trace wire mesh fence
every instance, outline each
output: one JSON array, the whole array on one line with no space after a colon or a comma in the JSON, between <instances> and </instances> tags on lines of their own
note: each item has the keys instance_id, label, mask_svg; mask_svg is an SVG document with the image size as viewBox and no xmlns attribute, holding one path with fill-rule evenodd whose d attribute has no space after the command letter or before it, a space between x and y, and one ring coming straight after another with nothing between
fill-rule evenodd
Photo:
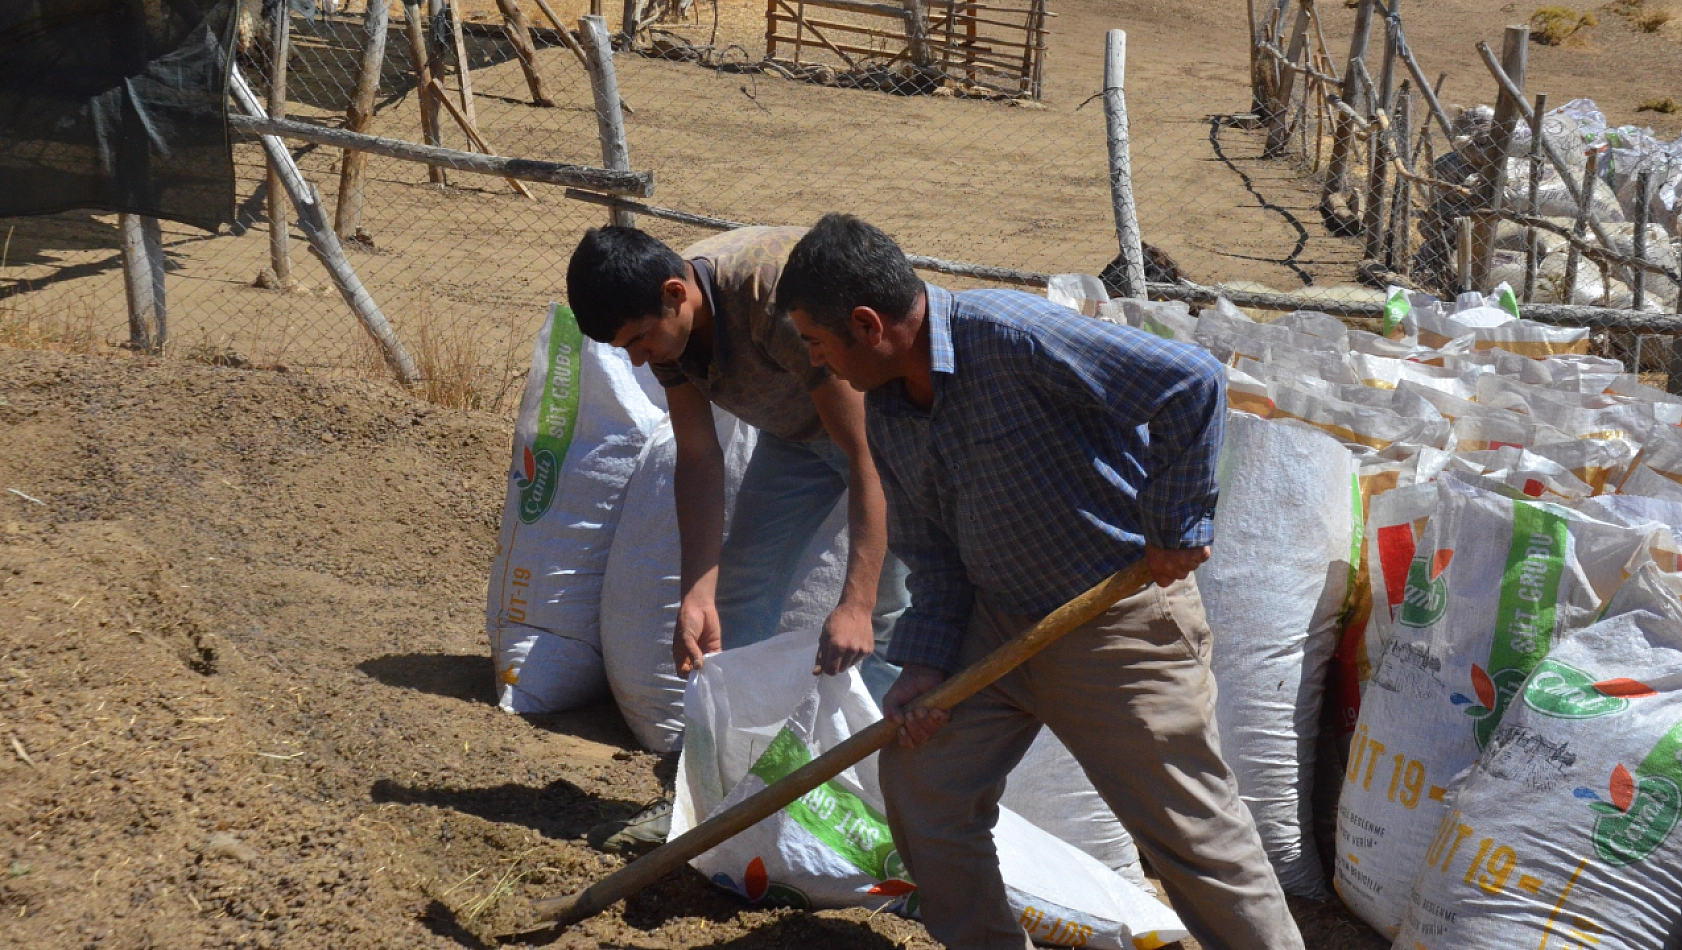
<instances>
[{"instance_id":1,"label":"wire mesh fence","mask_svg":"<svg viewBox=\"0 0 1682 950\"><path fill-rule=\"evenodd\" d=\"M1104 273L1116 256L1099 62L1047 27L1057 13L1036 1L909 3L897 37L888 5L851 0L809 4L780 0L663 1L636 7L636 38L613 57L631 168L655 172L654 205L750 224L808 224L829 210L851 211L885 228L913 253L1039 273ZM1380 303L1388 273L1431 290L1453 291L1432 273L1431 200L1415 192L1407 215L1387 192L1387 244L1375 260L1364 233L1341 222L1366 213L1359 203L1328 209L1322 194L1335 135L1320 79L1297 83L1284 148L1241 81L1129 84L1133 181L1151 280L1299 294L1305 303ZM507 405L548 300L564 300L565 265L583 230L607 222L603 206L569 198L564 187L368 154L356 211L342 209L345 151L291 141L289 153L319 195L345 258L409 352L431 397L455 405ZM568 165L605 165L588 51L574 25L589 9L584 0L460 0L388 6L371 109L352 126L385 139ZM278 275L269 222L270 185L263 148L246 135L232 145L239 183L235 226L217 236L164 222L170 351L214 362L384 375L382 356L320 260L286 201L290 279ZM127 319L116 215L74 214L0 222L0 331L91 345L123 340ZM345 126L371 42L361 2L289 17L283 106L291 120ZM275 77L274 36L255 0L245 0L236 65L266 103ZM678 248L709 233L704 228L642 215L637 223ZM1425 139L1410 167L1427 179L1454 147L1438 132ZM1346 165L1350 193L1358 196L1369 175L1357 142ZM1632 334L1622 345L1658 365L1668 347ZM970 69L964 57L1005 63L1003 36L1021 40L1010 68ZM1429 118L1415 107L1407 138L1420 137ZM979 24L971 38L965 17L1011 24ZM1670 306L1656 282L1649 299ZM883 35L838 30L842 22Z\"/></svg>"}]
</instances>

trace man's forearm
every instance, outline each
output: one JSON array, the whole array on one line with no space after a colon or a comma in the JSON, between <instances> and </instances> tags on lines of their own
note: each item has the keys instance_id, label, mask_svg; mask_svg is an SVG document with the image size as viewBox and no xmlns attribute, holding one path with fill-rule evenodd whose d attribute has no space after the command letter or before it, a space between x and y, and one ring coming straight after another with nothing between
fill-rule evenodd
<instances>
[{"instance_id":1,"label":"man's forearm","mask_svg":"<svg viewBox=\"0 0 1682 950\"><path fill-rule=\"evenodd\" d=\"M710 597L715 590L724 528L725 473L722 455L702 452L690 458L680 454L674 475L674 492L681 550L680 583L681 596L687 597L695 588Z\"/></svg>"},{"instance_id":2,"label":"man's forearm","mask_svg":"<svg viewBox=\"0 0 1682 950\"><path fill-rule=\"evenodd\" d=\"M880 575L887 548L886 503L881 483L867 449L861 448L862 457L852 458L849 494L849 554L845 581L839 605L872 611L876 602Z\"/></svg>"}]
</instances>

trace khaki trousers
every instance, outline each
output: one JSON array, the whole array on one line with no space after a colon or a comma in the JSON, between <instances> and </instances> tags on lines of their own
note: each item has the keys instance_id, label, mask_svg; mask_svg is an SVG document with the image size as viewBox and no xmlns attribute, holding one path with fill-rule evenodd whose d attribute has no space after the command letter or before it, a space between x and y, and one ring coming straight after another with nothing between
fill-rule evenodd
<instances>
[{"instance_id":1,"label":"khaki trousers","mask_svg":"<svg viewBox=\"0 0 1682 950\"><path fill-rule=\"evenodd\" d=\"M880 755L880 779L895 844L919 888L922 919L932 935L954 950L1022 950L1032 944L1008 908L992 834L1006 777L1021 759L1044 723L1068 747L1159 875L1176 910L1205 950L1301 950L1303 943L1253 823L1220 752L1214 719L1215 685L1208 666L1211 638L1194 578L1163 589L1153 585L1070 634L953 710L951 720L927 743L911 752L892 745ZM978 601L963 644L962 662L967 665L1034 624L1035 618L993 612Z\"/></svg>"}]
</instances>

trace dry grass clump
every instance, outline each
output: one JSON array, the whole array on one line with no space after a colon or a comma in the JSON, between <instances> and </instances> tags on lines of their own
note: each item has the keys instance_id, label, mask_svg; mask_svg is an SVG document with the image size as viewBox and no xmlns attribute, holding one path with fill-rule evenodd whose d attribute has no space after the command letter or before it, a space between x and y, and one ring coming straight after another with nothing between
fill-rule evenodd
<instances>
[{"instance_id":1,"label":"dry grass clump","mask_svg":"<svg viewBox=\"0 0 1682 950\"><path fill-rule=\"evenodd\" d=\"M1636 112L1653 112L1666 115L1678 113L1682 108L1673 97L1651 99L1643 100L1636 108Z\"/></svg>"},{"instance_id":2,"label":"dry grass clump","mask_svg":"<svg viewBox=\"0 0 1682 950\"><path fill-rule=\"evenodd\" d=\"M85 301L73 301L51 311L44 311L34 306L26 306L15 296L0 298L0 348L42 350L82 354L89 354L104 347L104 342L98 331L94 308Z\"/></svg>"},{"instance_id":3,"label":"dry grass clump","mask_svg":"<svg viewBox=\"0 0 1682 950\"><path fill-rule=\"evenodd\" d=\"M415 393L427 401L450 409L508 411L516 407L525 367L519 342L511 338L500 342L471 320L448 321L438 317L430 302L422 302L405 320L393 320L394 329L415 363L421 378ZM364 378L391 379L392 374L377 346L366 334L361 334L351 360L356 373Z\"/></svg>"},{"instance_id":4,"label":"dry grass clump","mask_svg":"<svg viewBox=\"0 0 1682 950\"><path fill-rule=\"evenodd\" d=\"M1532 39L1545 45L1560 45L1583 29L1596 26L1600 23L1592 12L1580 12L1569 7L1549 5L1540 8L1531 13Z\"/></svg>"},{"instance_id":5,"label":"dry grass clump","mask_svg":"<svg viewBox=\"0 0 1682 950\"><path fill-rule=\"evenodd\" d=\"M1638 32L1647 33L1657 33L1672 20L1671 12L1659 10L1641 12L1632 18L1632 24Z\"/></svg>"}]
</instances>

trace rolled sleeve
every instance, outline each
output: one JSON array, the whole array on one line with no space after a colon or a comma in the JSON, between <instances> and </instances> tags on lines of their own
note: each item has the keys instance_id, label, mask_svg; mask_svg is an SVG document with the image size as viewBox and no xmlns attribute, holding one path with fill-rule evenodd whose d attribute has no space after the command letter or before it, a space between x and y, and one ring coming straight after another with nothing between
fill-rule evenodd
<instances>
[{"instance_id":1,"label":"rolled sleeve","mask_svg":"<svg viewBox=\"0 0 1682 950\"><path fill-rule=\"evenodd\" d=\"M1188 548L1209 545L1213 538L1213 514L1218 492L1216 472L1225 421L1225 375L1222 366L1203 349L1158 338L1142 331L1077 317L1059 320L1039 339L1040 379L1064 395L1082 398L1109 414L1119 425L1147 427L1149 435L1149 475L1137 495L1139 528L1149 545L1162 548Z\"/></svg>"}]
</instances>

